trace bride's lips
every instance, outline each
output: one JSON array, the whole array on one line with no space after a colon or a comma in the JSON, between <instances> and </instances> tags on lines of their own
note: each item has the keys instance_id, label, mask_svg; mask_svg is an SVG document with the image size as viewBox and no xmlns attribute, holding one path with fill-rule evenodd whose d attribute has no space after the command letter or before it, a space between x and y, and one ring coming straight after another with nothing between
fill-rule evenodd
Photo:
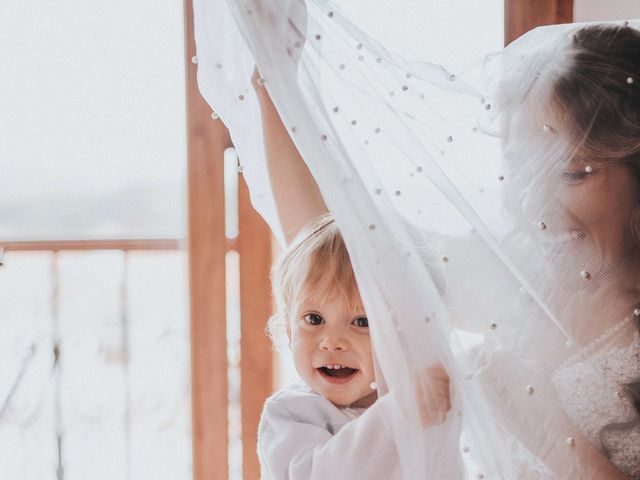
<instances>
[{"instance_id":1,"label":"bride's lips","mask_svg":"<svg viewBox=\"0 0 640 480\"><path fill-rule=\"evenodd\" d=\"M324 367L320 367L316 369L319 373L323 379L329 383L338 385L346 383L352 380L359 371L358 369L346 367L338 369L331 369Z\"/></svg>"},{"instance_id":2,"label":"bride's lips","mask_svg":"<svg viewBox=\"0 0 640 480\"><path fill-rule=\"evenodd\" d=\"M542 243L550 245L564 244L584 239L586 235L584 231L578 228L568 229L563 228L562 230L551 229L546 226L543 228L539 226L536 229L538 238Z\"/></svg>"}]
</instances>

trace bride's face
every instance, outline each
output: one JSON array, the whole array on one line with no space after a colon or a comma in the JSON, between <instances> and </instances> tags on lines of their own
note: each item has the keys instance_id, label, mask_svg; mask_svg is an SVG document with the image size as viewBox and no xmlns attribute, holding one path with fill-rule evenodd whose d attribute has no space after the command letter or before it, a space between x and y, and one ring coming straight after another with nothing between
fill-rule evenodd
<instances>
[{"instance_id":1,"label":"bride's face","mask_svg":"<svg viewBox=\"0 0 640 480\"><path fill-rule=\"evenodd\" d=\"M519 167L522 171L519 181L522 185L522 211L525 223L537 239L554 253L566 257L568 253L576 262L576 268L581 265L596 271L614 265L637 246L638 240L633 237L630 226L634 210L640 207L640 183L628 165L614 160L604 160L574 155L570 160L561 152L571 152L570 143L563 138L560 126L542 131L540 117L532 120L532 116L519 119L515 126L511 142L527 142L525 149L516 144L512 149L520 160ZM571 267L572 263L566 263L564 267Z\"/></svg>"},{"instance_id":2,"label":"bride's face","mask_svg":"<svg viewBox=\"0 0 640 480\"><path fill-rule=\"evenodd\" d=\"M594 253L606 263L610 263L622 258L632 250L635 242L630 230L631 219L634 209L640 206L640 190L637 180L628 166L621 164L608 165L604 162L591 162L587 161L573 161L561 171L557 199L565 210L566 223L565 228L572 232L577 241L588 241L587 248L592 248Z\"/></svg>"},{"instance_id":3,"label":"bride's face","mask_svg":"<svg viewBox=\"0 0 640 480\"><path fill-rule=\"evenodd\" d=\"M550 169L528 188L523 203L523 211L529 223L534 224L541 241L553 247L556 251L571 252L582 261L588 261L585 267L599 269L612 265L633 251L637 241L630 232L631 218L635 209L640 206L640 185L627 165L612 162L583 160L571 160L567 165Z\"/></svg>"}]
</instances>

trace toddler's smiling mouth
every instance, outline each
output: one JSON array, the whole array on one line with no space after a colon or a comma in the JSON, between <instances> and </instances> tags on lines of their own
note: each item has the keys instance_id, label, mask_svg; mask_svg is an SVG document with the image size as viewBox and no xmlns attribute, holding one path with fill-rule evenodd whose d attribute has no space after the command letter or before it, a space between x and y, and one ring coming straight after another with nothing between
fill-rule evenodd
<instances>
[{"instance_id":1,"label":"toddler's smiling mouth","mask_svg":"<svg viewBox=\"0 0 640 480\"><path fill-rule=\"evenodd\" d=\"M330 364L325 366L317 368L318 372L322 375L323 378L331 383L345 383L351 379L359 370L342 365L338 364Z\"/></svg>"}]
</instances>

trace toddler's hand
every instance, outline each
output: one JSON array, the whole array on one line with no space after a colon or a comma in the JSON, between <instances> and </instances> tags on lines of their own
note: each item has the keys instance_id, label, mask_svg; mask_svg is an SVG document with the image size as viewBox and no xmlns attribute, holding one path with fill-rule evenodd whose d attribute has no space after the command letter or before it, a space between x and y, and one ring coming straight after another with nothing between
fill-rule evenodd
<instances>
[{"instance_id":1,"label":"toddler's hand","mask_svg":"<svg viewBox=\"0 0 640 480\"><path fill-rule=\"evenodd\" d=\"M258 70L257 65L254 69L251 79L251 83L254 89L259 94L261 93L260 92L264 90L264 89L260 74Z\"/></svg>"},{"instance_id":2,"label":"toddler's hand","mask_svg":"<svg viewBox=\"0 0 640 480\"><path fill-rule=\"evenodd\" d=\"M416 397L420 415L421 422L423 427L427 427L443 423L446 419L446 415L451 408L449 376L442 365L439 363L426 369L423 377L418 382L416 390Z\"/></svg>"}]
</instances>

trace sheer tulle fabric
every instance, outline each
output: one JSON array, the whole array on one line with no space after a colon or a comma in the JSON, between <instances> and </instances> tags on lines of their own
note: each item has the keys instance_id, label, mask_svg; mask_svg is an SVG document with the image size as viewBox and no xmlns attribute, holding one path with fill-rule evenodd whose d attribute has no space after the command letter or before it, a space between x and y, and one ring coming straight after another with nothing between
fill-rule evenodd
<instances>
[{"instance_id":1,"label":"sheer tulle fabric","mask_svg":"<svg viewBox=\"0 0 640 480\"><path fill-rule=\"evenodd\" d=\"M280 231L266 175L258 109L250 83L254 59L286 127L313 174L345 237L370 321L381 391L395 390L399 402L395 417L389 419L398 447L403 478L587 478L591 467L583 452L603 452L599 430L607 424L633 421L637 414L616 389L639 375L634 307L637 297L637 260L598 242L591 225L573 206L601 196L605 190L587 192L581 201L574 188L587 176L608 167L579 156L584 138L572 127L549 93L556 73L567 67L576 24L535 29L498 54L489 54L474 63L446 68L423 61L410 61L392 53L348 21L334 2L194 0L199 83L202 93L231 131L255 204L276 232ZM453 406L444 424L423 430L416 398L428 398L430 378L424 372L437 361L444 365L452 380ZM638 460L638 447L628 443L616 449ZM628 460L618 465L636 476ZM632 22L623 28L638 28L638 22Z\"/></svg>"}]
</instances>

